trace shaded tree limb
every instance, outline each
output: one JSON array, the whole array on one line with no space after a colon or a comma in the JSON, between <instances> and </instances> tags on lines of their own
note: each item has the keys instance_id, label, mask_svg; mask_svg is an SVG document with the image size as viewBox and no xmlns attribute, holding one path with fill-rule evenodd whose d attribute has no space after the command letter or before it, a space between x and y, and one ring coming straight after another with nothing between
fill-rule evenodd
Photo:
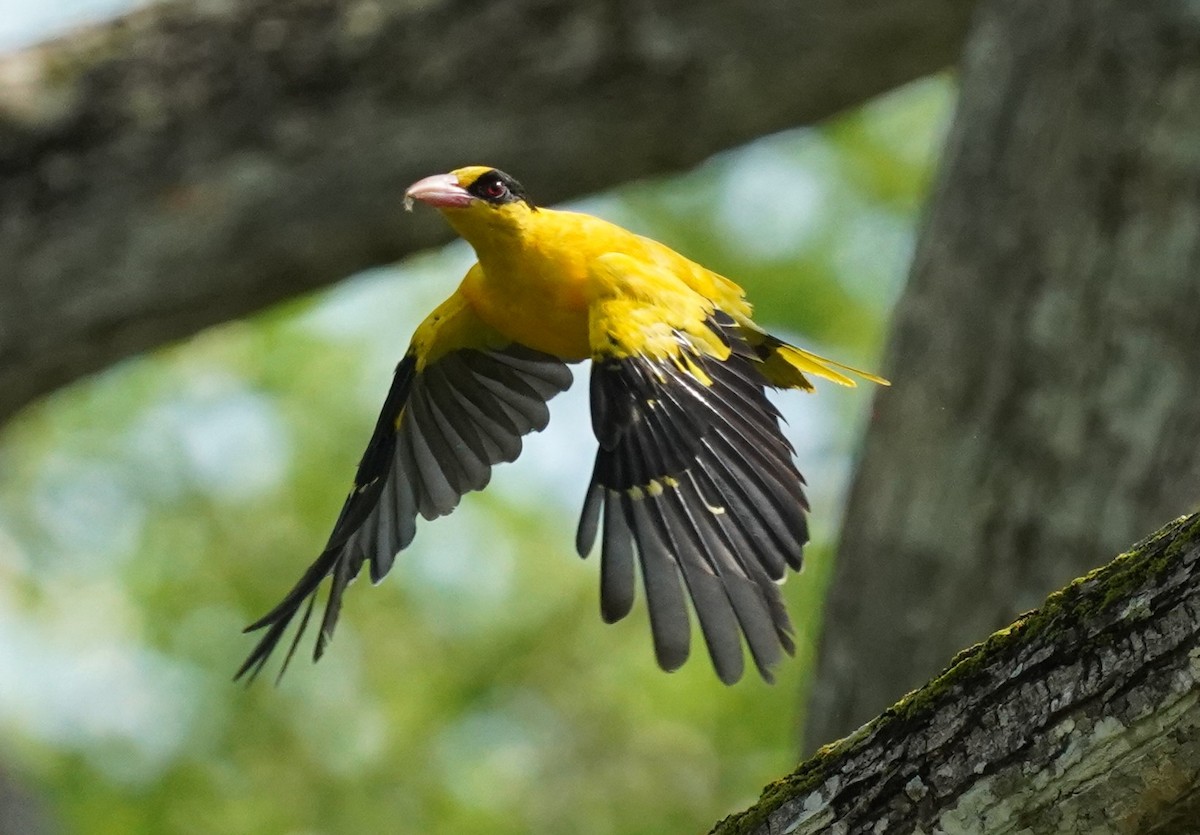
<instances>
[{"instance_id":1,"label":"shaded tree limb","mask_svg":"<svg viewBox=\"0 0 1200 835\"><path fill-rule=\"evenodd\" d=\"M960 99L908 283L895 313L884 372L896 385L879 393L846 513L825 614L817 679L809 709L808 750L844 735L937 671L946 657L995 630L1154 525L1191 509L1200 493L1200 315L1200 13L1188 4L1076 0L1051 5L1030 0L990 0L980 6L961 70Z\"/></svg>"},{"instance_id":2,"label":"shaded tree limb","mask_svg":"<svg viewBox=\"0 0 1200 835\"><path fill-rule=\"evenodd\" d=\"M942 674L845 739L824 748L787 777L768 787L758 805L717 825L714 833L885 833L952 832L961 835L1117 835L1197 831L1200 804L1200 513L1176 520L1117 559L1051 595L1044 605L956 658Z\"/></svg>"},{"instance_id":3,"label":"shaded tree limb","mask_svg":"<svg viewBox=\"0 0 1200 835\"><path fill-rule=\"evenodd\" d=\"M442 241L446 230L432 218L399 219L401 189L419 176L475 161L509 167L546 203L693 165L711 154L761 135L814 121L953 62L973 3L968 0L867 0L851 9L831 0L810 3L532 0L480 4L461 0L243 0L219 4L167 0L112 22L0 60L0 421L40 394L125 357Z\"/></svg>"}]
</instances>

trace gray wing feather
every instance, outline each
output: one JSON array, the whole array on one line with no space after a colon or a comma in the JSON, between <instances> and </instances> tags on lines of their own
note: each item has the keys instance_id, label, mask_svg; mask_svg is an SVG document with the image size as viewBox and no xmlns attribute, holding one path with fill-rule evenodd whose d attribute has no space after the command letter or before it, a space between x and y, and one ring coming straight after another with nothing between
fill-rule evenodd
<instances>
[{"instance_id":1,"label":"gray wing feather","mask_svg":"<svg viewBox=\"0 0 1200 835\"><path fill-rule=\"evenodd\" d=\"M371 552L378 562L371 578L376 581L386 574L397 551L407 546L413 538L417 513L428 520L451 513L465 493L486 487L494 465L516 459L522 448L522 435L545 428L550 417L546 401L570 386L573 379L569 368L557 358L515 345L500 351L461 350L442 357L417 376L397 431L396 464L389 473L381 501L352 539L378 543Z\"/></svg>"},{"instance_id":2,"label":"gray wing feather","mask_svg":"<svg viewBox=\"0 0 1200 835\"><path fill-rule=\"evenodd\" d=\"M486 486L493 465L513 460L520 454L524 434L544 428L550 416L545 402L570 386L573 378L567 365L553 356L515 345L493 351L466 349L451 352L418 372L413 353L401 362L348 497L324 551L276 607L246 629L267 630L235 676L256 676L297 614L306 611L283 664L284 670L307 624L318 589L326 577L333 578L314 651L314 659L319 658L336 625L345 589L368 562L372 581L377 583L390 569L398 552L413 541L417 514L429 520L453 511L463 494Z\"/></svg>"}]
</instances>

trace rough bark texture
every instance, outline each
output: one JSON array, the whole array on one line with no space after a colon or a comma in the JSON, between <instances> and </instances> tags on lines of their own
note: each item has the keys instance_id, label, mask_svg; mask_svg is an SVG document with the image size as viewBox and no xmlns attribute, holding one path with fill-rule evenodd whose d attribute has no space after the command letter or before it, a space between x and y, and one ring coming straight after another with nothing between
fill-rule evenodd
<instances>
[{"instance_id":1,"label":"rough bark texture","mask_svg":"<svg viewBox=\"0 0 1200 835\"><path fill-rule=\"evenodd\" d=\"M895 386L880 393L848 507L823 634L817 690L810 707L809 749L845 734L931 674L956 650L986 635L1145 530L1195 507L1200 494L1200 55L1200 7L1179 2L1132 4L1106 0L994 0L982 6L964 58L960 102L908 286L896 313L886 369Z\"/></svg>"},{"instance_id":2,"label":"rough bark texture","mask_svg":"<svg viewBox=\"0 0 1200 835\"><path fill-rule=\"evenodd\" d=\"M1196 833L1200 826L1200 516L1178 520L1115 561L1050 596L1043 607L964 653L938 678L900 702L851 737L826 748L766 792L757 806L716 826L716 833L815 833L904 835L915 832L990 835L1133 835L1137 833Z\"/></svg>"},{"instance_id":3,"label":"rough bark texture","mask_svg":"<svg viewBox=\"0 0 1200 835\"><path fill-rule=\"evenodd\" d=\"M507 167L545 203L694 164L719 150L822 117L951 63L957 55L971 0L866 0L849 8L834 0L800 4L679 0L509 0L497 4L450 0L240 0L226 3L163 2L96 29L0 60L0 421L41 393L123 357L443 240L443 225L421 215L400 220L400 191L419 176L476 161Z\"/></svg>"}]
</instances>

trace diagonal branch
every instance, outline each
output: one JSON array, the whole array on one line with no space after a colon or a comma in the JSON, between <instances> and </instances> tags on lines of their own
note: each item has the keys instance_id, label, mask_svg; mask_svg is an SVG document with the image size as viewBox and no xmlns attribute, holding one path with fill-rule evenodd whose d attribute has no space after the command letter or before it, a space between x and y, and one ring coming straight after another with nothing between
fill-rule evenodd
<instances>
[{"instance_id":1,"label":"diagonal branch","mask_svg":"<svg viewBox=\"0 0 1200 835\"><path fill-rule=\"evenodd\" d=\"M954 61L973 5L969 0L866 0L849 8L834 0L807 3L538 0L479 3L462 0L241 0L218 4L169 0L91 30L0 59L0 378L0 421L40 394L113 361L442 241L441 226L419 217L400 223L400 190L418 176L475 161L511 167L547 202L688 166L756 136L817 120Z\"/></svg>"},{"instance_id":2,"label":"diagonal branch","mask_svg":"<svg viewBox=\"0 0 1200 835\"><path fill-rule=\"evenodd\" d=\"M1200 817L1200 513L1173 522L1132 550L1052 595L1042 607L957 657L946 671L846 739L828 746L786 778L768 787L758 805L717 825L715 833L890 833L931 832L1046 835L1170 832L1173 825Z\"/></svg>"}]
</instances>

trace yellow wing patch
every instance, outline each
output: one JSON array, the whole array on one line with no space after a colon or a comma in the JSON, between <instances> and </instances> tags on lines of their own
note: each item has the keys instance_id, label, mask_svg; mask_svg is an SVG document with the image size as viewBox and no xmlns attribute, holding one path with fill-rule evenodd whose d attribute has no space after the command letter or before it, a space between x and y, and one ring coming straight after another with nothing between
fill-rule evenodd
<instances>
[{"instance_id":1,"label":"yellow wing patch","mask_svg":"<svg viewBox=\"0 0 1200 835\"><path fill-rule=\"evenodd\" d=\"M427 366L451 351L464 348L487 350L498 350L514 341L505 337L484 322L472 307L465 293L457 291L432 311L415 331L409 351L416 356L418 374ZM470 278L471 273L480 269L477 263L472 267L464 284Z\"/></svg>"},{"instance_id":2,"label":"yellow wing patch","mask_svg":"<svg viewBox=\"0 0 1200 835\"><path fill-rule=\"evenodd\" d=\"M714 311L713 303L693 290L670 271L627 255L613 252L592 259L589 272L590 284L589 339L593 357L674 359L681 369L694 374L694 363L681 355L679 335L685 335L694 350L722 361L729 357L730 349L706 324Z\"/></svg>"}]
</instances>

